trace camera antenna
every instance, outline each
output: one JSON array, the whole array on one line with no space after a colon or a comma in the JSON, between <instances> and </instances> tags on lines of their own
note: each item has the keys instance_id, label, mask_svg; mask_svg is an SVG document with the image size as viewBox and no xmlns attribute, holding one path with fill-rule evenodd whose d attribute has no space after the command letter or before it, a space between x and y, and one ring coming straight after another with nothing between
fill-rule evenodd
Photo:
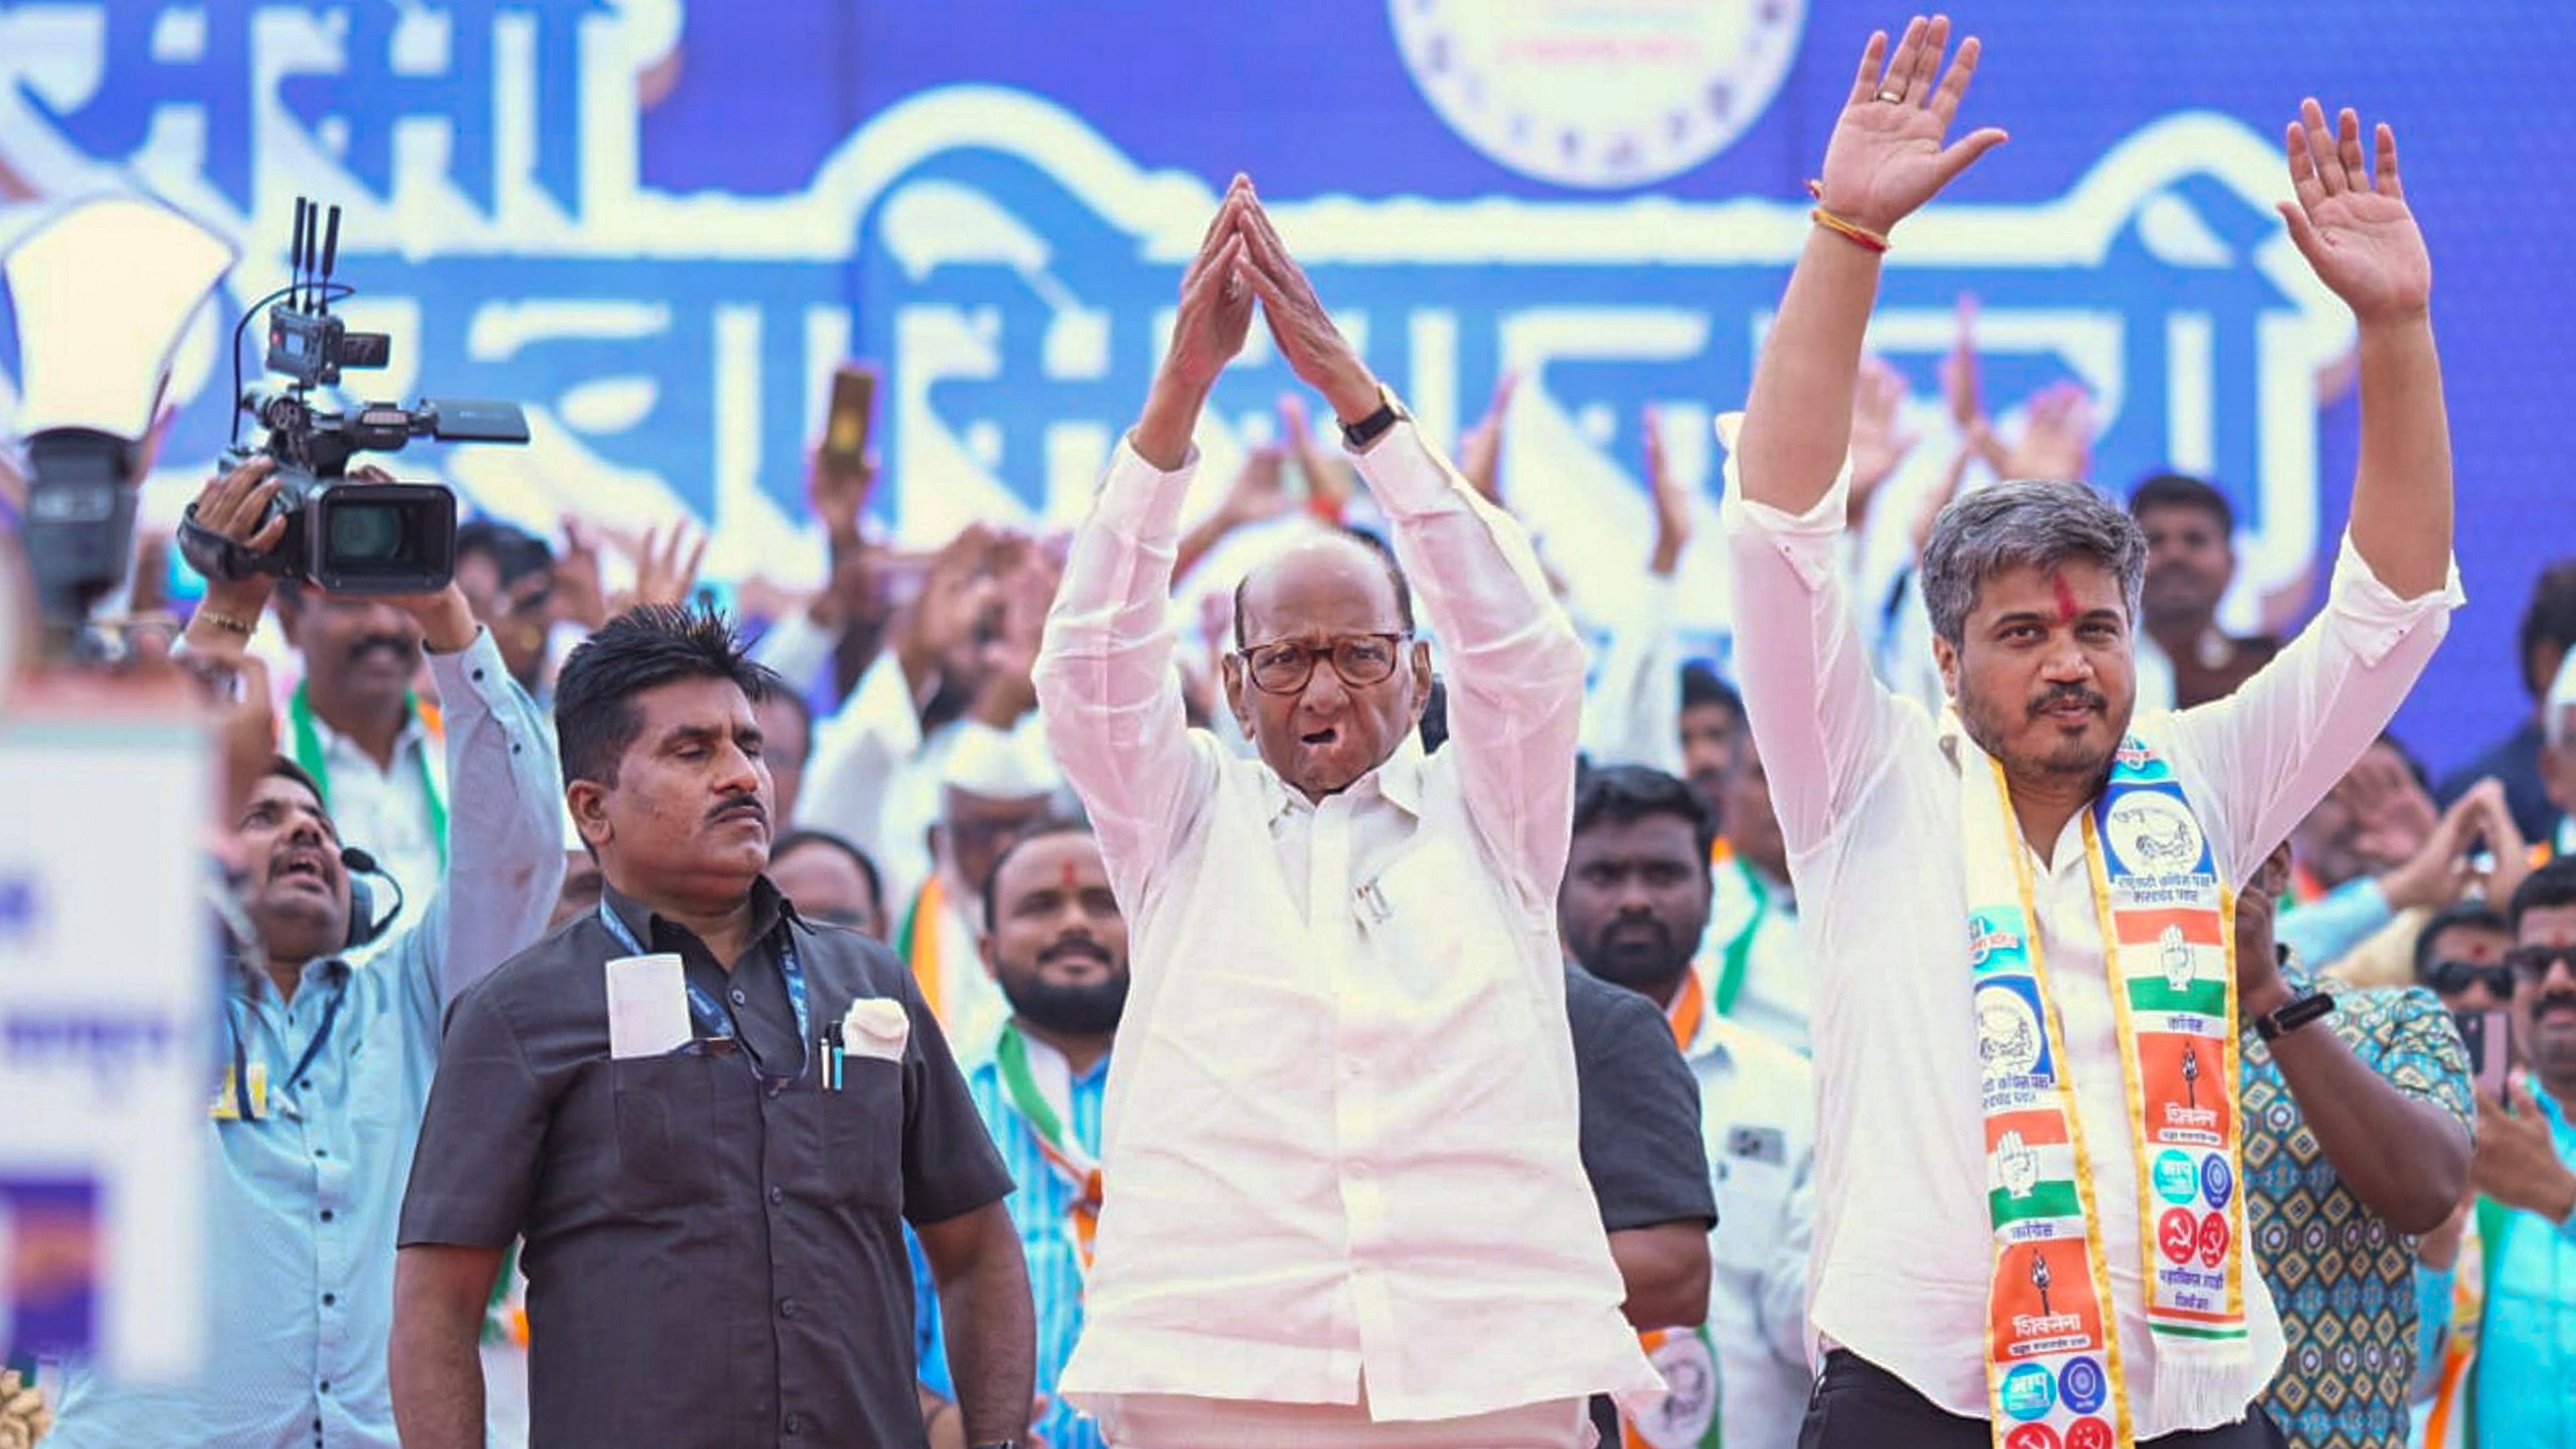
<instances>
[{"instance_id":1,"label":"camera antenna","mask_svg":"<svg viewBox=\"0 0 2576 1449\"><path fill-rule=\"evenodd\" d=\"M289 305L300 308L303 304L302 290L307 271L307 259L310 242L311 205L305 197L297 196L295 217L290 242L290 277L288 285Z\"/></svg>"},{"instance_id":2,"label":"camera antenna","mask_svg":"<svg viewBox=\"0 0 2576 1449\"><path fill-rule=\"evenodd\" d=\"M329 208L326 232L322 248L319 280L317 284L317 311L327 315L330 297L330 285L336 262L336 248L342 208L336 203Z\"/></svg>"}]
</instances>

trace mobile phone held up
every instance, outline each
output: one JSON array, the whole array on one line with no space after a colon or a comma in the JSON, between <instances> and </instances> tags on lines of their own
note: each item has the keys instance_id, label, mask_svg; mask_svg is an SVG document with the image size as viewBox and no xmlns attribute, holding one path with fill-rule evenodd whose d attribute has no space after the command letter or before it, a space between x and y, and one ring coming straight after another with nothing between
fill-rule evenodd
<instances>
[{"instance_id":1,"label":"mobile phone held up","mask_svg":"<svg viewBox=\"0 0 2576 1449\"><path fill-rule=\"evenodd\" d=\"M2477 1089L2498 1101L2503 1099L2505 1082L2510 1064L2510 1030L2508 1013L2500 1008L2482 1011L2455 1011L2451 1013L2466 1050L2472 1081Z\"/></svg>"},{"instance_id":2,"label":"mobile phone held up","mask_svg":"<svg viewBox=\"0 0 2576 1449\"><path fill-rule=\"evenodd\" d=\"M825 429L820 451L826 465L840 469L855 469L863 464L871 440L874 404L878 383L877 370L870 365L855 362L842 364L834 373Z\"/></svg>"}]
</instances>

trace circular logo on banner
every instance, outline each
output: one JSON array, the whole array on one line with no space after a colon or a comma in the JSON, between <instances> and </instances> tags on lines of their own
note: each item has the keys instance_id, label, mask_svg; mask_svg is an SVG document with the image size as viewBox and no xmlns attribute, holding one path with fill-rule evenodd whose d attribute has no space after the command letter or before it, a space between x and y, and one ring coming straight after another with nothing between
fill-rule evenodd
<instances>
[{"instance_id":1,"label":"circular logo on banner","mask_svg":"<svg viewBox=\"0 0 2576 1449\"><path fill-rule=\"evenodd\" d=\"M2022 1364L2009 1371L2000 1385L1999 1396L2004 1411L2015 1419L2027 1421L2045 1417L2055 1405L2057 1393L2053 1378L2047 1369L2035 1364Z\"/></svg>"},{"instance_id":2,"label":"circular logo on banner","mask_svg":"<svg viewBox=\"0 0 2576 1449\"><path fill-rule=\"evenodd\" d=\"M2225 1257L2229 1248L2231 1236L2224 1214L2213 1212L2206 1215L2199 1224L2197 1235L2198 1254L2203 1267L2217 1267Z\"/></svg>"},{"instance_id":3,"label":"circular logo on banner","mask_svg":"<svg viewBox=\"0 0 2576 1449\"><path fill-rule=\"evenodd\" d=\"M2158 1221L2158 1237L2160 1249L2168 1260L2177 1265L2190 1263L2197 1247L2199 1226L2197 1219L2188 1209L2174 1208L2163 1213Z\"/></svg>"},{"instance_id":4,"label":"circular logo on banner","mask_svg":"<svg viewBox=\"0 0 2576 1449\"><path fill-rule=\"evenodd\" d=\"M2062 1449L2057 1433L2043 1423L2027 1423L2015 1427L2004 1438L2005 1449Z\"/></svg>"},{"instance_id":5,"label":"circular logo on banner","mask_svg":"<svg viewBox=\"0 0 2576 1449\"><path fill-rule=\"evenodd\" d=\"M2152 1169L2153 1186L2158 1195L2168 1202L2178 1204L2194 1203L2200 1194L2199 1176L2189 1155L2174 1149L2166 1149L2155 1159Z\"/></svg>"},{"instance_id":6,"label":"circular logo on banner","mask_svg":"<svg viewBox=\"0 0 2576 1449\"><path fill-rule=\"evenodd\" d=\"M2076 1420L2068 1426L2065 1438L2066 1449L2113 1449L2115 1438L2109 1425L2101 1419L2088 1417Z\"/></svg>"},{"instance_id":7,"label":"circular logo on banner","mask_svg":"<svg viewBox=\"0 0 2576 1449\"><path fill-rule=\"evenodd\" d=\"M2041 1020L2027 999L2008 987L1992 986L1976 992L1979 1035L1979 1050L1985 1079L2030 1075L2040 1060L2043 1041Z\"/></svg>"},{"instance_id":8,"label":"circular logo on banner","mask_svg":"<svg viewBox=\"0 0 2576 1449\"><path fill-rule=\"evenodd\" d=\"M2202 1190L2212 1208L2223 1209L2228 1203L2234 1188L2232 1172L2224 1156L2214 1154L2203 1159L2200 1170L2200 1181Z\"/></svg>"},{"instance_id":9,"label":"circular logo on banner","mask_svg":"<svg viewBox=\"0 0 2576 1449\"><path fill-rule=\"evenodd\" d=\"M1398 49L1419 90L1450 128L1491 159L1525 176L1567 186L1614 189L1646 185L1690 169L1722 150L1759 117L1777 92L1795 55L1807 0L1511 0L1388 0Z\"/></svg>"},{"instance_id":10,"label":"circular logo on banner","mask_svg":"<svg viewBox=\"0 0 2576 1449\"><path fill-rule=\"evenodd\" d=\"M1709 1345L1696 1334L1678 1333L1667 1336L1649 1357L1666 1382L1668 1393L1657 1407L1632 1421L1640 1436L1654 1449L1692 1449L1701 1442L1715 1421L1719 1405L1718 1370Z\"/></svg>"},{"instance_id":11,"label":"circular logo on banner","mask_svg":"<svg viewBox=\"0 0 2576 1449\"><path fill-rule=\"evenodd\" d=\"M2198 864L2203 852L2203 840L2196 822L2182 805L2171 797L2149 791L2136 791L2110 811L2107 822L2111 843L2120 860L2132 871L2150 876L2191 872Z\"/></svg>"},{"instance_id":12,"label":"circular logo on banner","mask_svg":"<svg viewBox=\"0 0 2576 1449\"><path fill-rule=\"evenodd\" d=\"M2059 1393L2066 1407L2078 1414L2089 1414L2099 1409L2107 1398L2107 1384L2101 1364L2090 1356L2079 1356L2068 1361L2059 1372Z\"/></svg>"}]
</instances>

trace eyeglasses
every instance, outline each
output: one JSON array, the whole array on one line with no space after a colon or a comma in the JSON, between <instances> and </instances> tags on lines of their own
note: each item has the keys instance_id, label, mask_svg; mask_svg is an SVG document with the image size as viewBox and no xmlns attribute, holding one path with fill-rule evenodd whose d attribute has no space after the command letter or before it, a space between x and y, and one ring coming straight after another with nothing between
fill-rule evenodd
<instances>
[{"instance_id":1,"label":"eyeglasses","mask_svg":"<svg viewBox=\"0 0 2576 1449\"><path fill-rule=\"evenodd\" d=\"M2484 984L2491 995L2500 999L2512 995L2515 973L2509 964L2482 964L2460 960L2442 960L2429 965L2424 976L2425 984L2438 994L2447 997L2464 993L2473 985Z\"/></svg>"},{"instance_id":2,"label":"eyeglasses","mask_svg":"<svg viewBox=\"0 0 2576 1449\"><path fill-rule=\"evenodd\" d=\"M2576 945L2552 947L2536 946L2514 948L2505 954L2505 959L2516 972L2535 981L2545 980L2553 965L2566 966L2572 974L2576 974Z\"/></svg>"},{"instance_id":3,"label":"eyeglasses","mask_svg":"<svg viewBox=\"0 0 2576 1449\"><path fill-rule=\"evenodd\" d=\"M1327 658L1343 683L1354 688L1378 684L1395 673L1403 643L1411 637L1407 631L1340 636L1321 649L1297 642L1272 642L1236 651L1255 687L1269 694L1292 695L1306 689L1318 660Z\"/></svg>"}]
</instances>

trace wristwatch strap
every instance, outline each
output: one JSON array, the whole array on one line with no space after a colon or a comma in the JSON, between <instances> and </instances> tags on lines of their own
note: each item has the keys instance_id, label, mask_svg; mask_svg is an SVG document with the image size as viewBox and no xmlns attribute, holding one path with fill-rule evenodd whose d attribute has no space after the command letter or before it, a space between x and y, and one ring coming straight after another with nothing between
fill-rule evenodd
<instances>
[{"instance_id":1,"label":"wristwatch strap","mask_svg":"<svg viewBox=\"0 0 2576 1449\"><path fill-rule=\"evenodd\" d=\"M2319 990L2299 997L2272 1012L2256 1018L2254 1024L2259 1038L2268 1043L2302 1026L2331 1014L2338 1008L2333 993Z\"/></svg>"},{"instance_id":2,"label":"wristwatch strap","mask_svg":"<svg viewBox=\"0 0 2576 1449\"><path fill-rule=\"evenodd\" d=\"M1341 430L1346 448L1355 452L1365 450L1406 416L1385 384L1379 384L1380 405L1376 411L1355 423L1343 424Z\"/></svg>"}]
</instances>

